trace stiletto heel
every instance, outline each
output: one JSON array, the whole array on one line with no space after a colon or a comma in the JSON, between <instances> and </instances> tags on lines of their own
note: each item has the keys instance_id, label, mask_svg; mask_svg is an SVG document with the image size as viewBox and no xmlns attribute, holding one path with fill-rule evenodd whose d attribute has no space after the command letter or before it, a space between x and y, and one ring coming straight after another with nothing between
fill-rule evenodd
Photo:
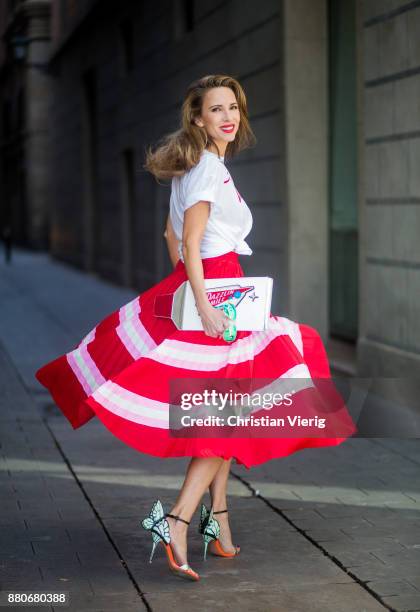
<instances>
[{"instance_id":1,"label":"stiletto heel","mask_svg":"<svg viewBox=\"0 0 420 612\"><path fill-rule=\"evenodd\" d=\"M141 521L141 526L146 530L151 531L153 541L151 554L148 563L152 562L153 556L158 543L161 541L165 549L170 570L175 574L183 578L190 580L198 581L201 577L187 564L179 565L175 560L172 548L170 543L171 541L169 524L165 517L170 517L183 522L189 525L189 522L178 516L167 513L165 514L160 500L156 500L153 505L148 517Z\"/></svg>"},{"instance_id":2,"label":"stiletto heel","mask_svg":"<svg viewBox=\"0 0 420 612\"><path fill-rule=\"evenodd\" d=\"M202 534L204 541L204 559L205 561L209 542L214 541L215 550L209 552L215 556L230 557L234 557L238 555L240 551L240 546L236 546L236 551L233 553L229 553L223 550L219 539L220 531L220 526L218 521L214 518L214 514L228 512L228 509L214 512L213 508L209 511L206 506L202 503L200 514L200 521L198 530L200 534Z\"/></svg>"}]
</instances>

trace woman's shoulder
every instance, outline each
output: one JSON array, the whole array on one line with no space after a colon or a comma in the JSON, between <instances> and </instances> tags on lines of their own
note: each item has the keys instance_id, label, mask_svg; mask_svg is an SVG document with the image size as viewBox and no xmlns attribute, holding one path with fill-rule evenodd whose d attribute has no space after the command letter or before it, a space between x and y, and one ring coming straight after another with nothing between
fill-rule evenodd
<instances>
[{"instance_id":1,"label":"woman's shoulder","mask_svg":"<svg viewBox=\"0 0 420 612\"><path fill-rule=\"evenodd\" d=\"M201 156L197 164L185 173L181 178L181 183L186 190L195 190L202 186L206 186L210 184L217 185L221 183L223 179L223 175L224 163L215 155L204 151Z\"/></svg>"},{"instance_id":2,"label":"woman's shoulder","mask_svg":"<svg viewBox=\"0 0 420 612\"><path fill-rule=\"evenodd\" d=\"M186 172L183 176L187 179L191 177L195 177L207 174L220 174L225 165L223 163L216 155L204 150L201 154L200 158L196 165Z\"/></svg>"}]
</instances>

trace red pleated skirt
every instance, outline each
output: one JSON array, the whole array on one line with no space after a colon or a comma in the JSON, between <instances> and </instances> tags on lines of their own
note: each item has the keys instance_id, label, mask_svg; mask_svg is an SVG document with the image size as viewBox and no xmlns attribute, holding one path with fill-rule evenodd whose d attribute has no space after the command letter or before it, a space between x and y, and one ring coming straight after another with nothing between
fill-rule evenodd
<instances>
[{"instance_id":1,"label":"red pleated skirt","mask_svg":"<svg viewBox=\"0 0 420 612\"><path fill-rule=\"evenodd\" d=\"M249 468L275 458L286 456L308 447L337 446L355 433L356 428L344 405L339 412L340 437L255 437L173 437L168 426L170 380L181 378L277 379L295 376L330 380L330 370L324 345L317 331L311 327L280 316L270 315L270 329L260 332L238 331L236 341L227 344L222 338L211 338L202 331L179 331L171 320L156 317L153 312L155 296L174 292L187 278L185 265L179 260L174 270L164 279L106 317L93 328L74 349L41 367L36 373L37 380L48 389L57 404L75 430L96 415L109 431L126 444L143 453L161 457L212 457L234 458L237 463ZM233 252L202 260L205 278L244 277L237 253Z\"/></svg>"}]
</instances>

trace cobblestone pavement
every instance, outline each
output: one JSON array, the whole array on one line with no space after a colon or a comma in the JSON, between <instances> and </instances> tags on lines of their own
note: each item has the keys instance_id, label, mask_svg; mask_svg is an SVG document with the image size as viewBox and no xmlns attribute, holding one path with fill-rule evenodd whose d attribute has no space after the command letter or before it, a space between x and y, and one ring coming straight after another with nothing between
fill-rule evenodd
<instances>
[{"instance_id":1,"label":"cobblestone pavement","mask_svg":"<svg viewBox=\"0 0 420 612\"><path fill-rule=\"evenodd\" d=\"M233 464L229 487L231 524L235 542L241 543L241 555L235 559L210 558L202 562L202 544L197 529L198 515L193 518L189 534L189 561L203 579L198 583L185 582L169 573L162 550L158 550L151 566L148 562L152 539L138 524L158 497L166 509L176 497L188 459L159 459L138 453L118 441L96 418L75 432L34 377L35 369L68 350L104 316L132 298L134 293L50 259L45 255L18 251L11 266L0 263L0 583L2 591L66 591L70 596L68 610L85 611L214 611L315 612L374 612L382 610L420 610L420 447L419 440L351 439L336 448L308 449L249 470ZM24 609L60 609L33 606Z\"/></svg>"}]
</instances>

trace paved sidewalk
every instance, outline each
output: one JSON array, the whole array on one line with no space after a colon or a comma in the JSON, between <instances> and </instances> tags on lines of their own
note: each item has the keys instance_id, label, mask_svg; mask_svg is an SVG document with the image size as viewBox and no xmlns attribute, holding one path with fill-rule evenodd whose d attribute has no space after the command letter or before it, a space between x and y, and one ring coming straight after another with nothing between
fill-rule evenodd
<instances>
[{"instance_id":1,"label":"paved sidewalk","mask_svg":"<svg viewBox=\"0 0 420 612\"><path fill-rule=\"evenodd\" d=\"M190 528L189 560L203 578L199 583L187 583L169 574L162 551L158 549L152 564L148 563L152 539L138 524L158 496L167 508L178 493L188 459L160 460L125 447L95 419L74 432L34 377L34 371L45 362L67 351L104 316L132 298L136 294L51 260L46 255L18 252L11 266L0 263L0 504L0 582L2 590L69 591L71 611L143 610L195 612L199 610L301 612L310 607L313 612L375 612L381 610L420 610L420 441L350 439L336 449L306 449L287 458L273 461L251 470L234 465L230 482L230 506L234 539L242 546L238 559L209 558L205 564L202 560L202 545L195 516Z\"/></svg>"}]
</instances>

